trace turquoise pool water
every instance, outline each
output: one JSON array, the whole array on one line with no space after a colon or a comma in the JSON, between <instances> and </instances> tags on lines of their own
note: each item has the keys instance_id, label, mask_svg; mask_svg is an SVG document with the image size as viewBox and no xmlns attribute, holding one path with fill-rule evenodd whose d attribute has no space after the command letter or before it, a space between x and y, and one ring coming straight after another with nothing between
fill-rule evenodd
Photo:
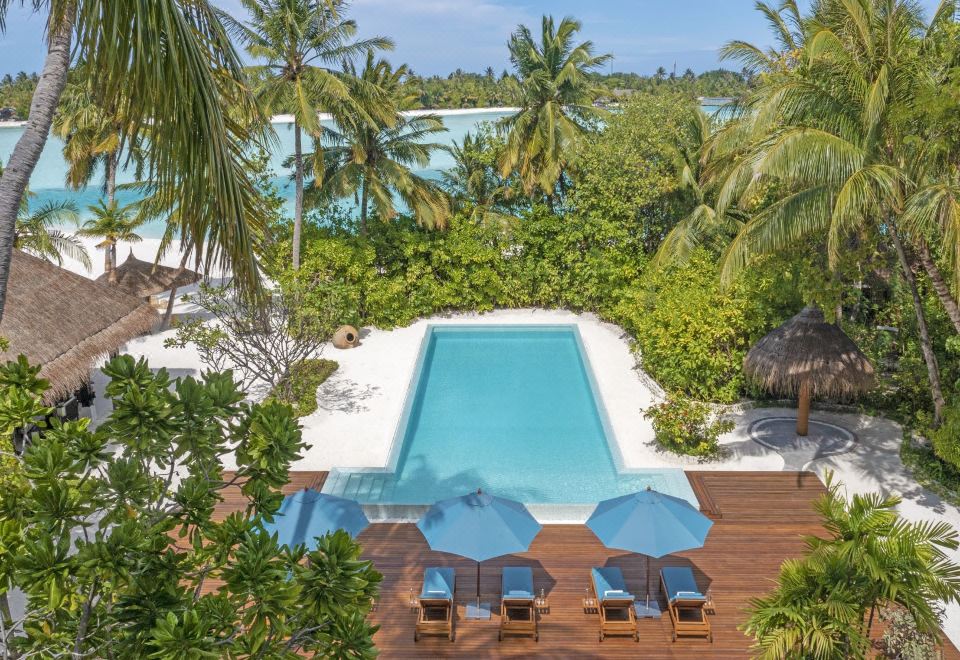
<instances>
[{"instance_id":1,"label":"turquoise pool water","mask_svg":"<svg viewBox=\"0 0 960 660\"><path fill-rule=\"evenodd\" d=\"M652 470L633 473L620 473L608 439L609 427L575 326L433 326L428 329L395 441L395 472L336 471L324 489L367 503L425 504L480 488L492 493L528 503L557 504L589 504L650 486L681 497L689 497L689 486L681 470Z\"/></svg>"}]
</instances>

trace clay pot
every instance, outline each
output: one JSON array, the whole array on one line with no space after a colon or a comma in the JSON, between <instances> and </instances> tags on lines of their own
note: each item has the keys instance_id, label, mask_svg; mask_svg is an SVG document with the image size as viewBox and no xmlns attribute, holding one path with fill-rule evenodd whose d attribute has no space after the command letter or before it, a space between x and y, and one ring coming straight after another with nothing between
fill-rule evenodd
<instances>
[{"instance_id":1,"label":"clay pot","mask_svg":"<svg viewBox=\"0 0 960 660\"><path fill-rule=\"evenodd\" d=\"M346 349L356 347L359 343L359 333L356 328L348 325L343 325L334 334L332 340L334 347L341 349Z\"/></svg>"}]
</instances>

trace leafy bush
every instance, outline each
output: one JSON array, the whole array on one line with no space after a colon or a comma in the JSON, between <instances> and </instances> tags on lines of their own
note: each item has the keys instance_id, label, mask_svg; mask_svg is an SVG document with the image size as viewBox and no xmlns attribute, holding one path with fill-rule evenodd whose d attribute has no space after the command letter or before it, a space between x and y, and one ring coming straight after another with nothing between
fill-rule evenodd
<instances>
[{"instance_id":1,"label":"leafy bush","mask_svg":"<svg viewBox=\"0 0 960 660\"><path fill-rule=\"evenodd\" d=\"M643 415L652 422L657 442L666 450L680 454L706 458L716 456L720 451L719 436L734 429L734 423L729 420L715 419L709 406L677 395L669 395L665 402L649 407Z\"/></svg>"},{"instance_id":2,"label":"leafy bush","mask_svg":"<svg viewBox=\"0 0 960 660\"><path fill-rule=\"evenodd\" d=\"M942 425L930 433L930 437L934 450L938 457L955 467L960 468L960 401L944 410L944 420Z\"/></svg>"},{"instance_id":3,"label":"leafy bush","mask_svg":"<svg viewBox=\"0 0 960 660\"><path fill-rule=\"evenodd\" d=\"M886 658L893 660L936 660L941 657L937 648L937 639L935 635L918 630L913 616L904 609L897 608L890 611L886 611L881 614L881 620L886 622L887 626L881 639L880 644Z\"/></svg>"},{"instance_id":4,"label":"leafy bush","mask_svg":"<svg viewBox=\"0 0 960 660\"><path fill-rule=\"evenodd\" d=\"M715 262L705 251L697 251L685 265L645 272L638 288L619 304L610 317L634 336L642 364L646 371L668 390L681 392L694 398L728 403L737 400L744 390L743 359L750 346L798 306L792 288L781 283L782 274L771 274L760 269L747 273L726 289L720 285Z\"/></svg>"},{"instance_id":5,"label":"leafy bush","mask_svg":"<svg viewBox=\"0 0 960 660\"><path fill-rule=\"evenodd\" d=\"M317 389L324 382L336 371L339 365L336 361L325 359L306 359L292 367L287 378L278 383L269 396L291 405L296 417L302 417L312 414L317 408Z\"/></svg>"}]
</instances>

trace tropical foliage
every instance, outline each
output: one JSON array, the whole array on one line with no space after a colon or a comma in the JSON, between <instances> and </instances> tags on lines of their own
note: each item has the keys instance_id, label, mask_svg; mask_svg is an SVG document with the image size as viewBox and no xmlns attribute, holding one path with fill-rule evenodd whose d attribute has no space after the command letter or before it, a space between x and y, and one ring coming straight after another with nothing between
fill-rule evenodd
<instances>
[{"instance_id":1,"label":"tropical foliage","mask_svg":"<svg viewBox=\"0 0 960 660\"><path fill-rule=\"evenodd\" d=\"M424 141L446 131L442 119L434 114L407 116L399 113L410 107L409 98L404 95L401 83L407 72L405 64L395 69L386 60L375 60L373 52L368 51L364 68L359 72L350 67L350 87L359 89L379 89L383 99L376 100L383 115L384 99L393 112L384 119L375 118L372 110L360 103L357 107L338 110L333 116L335 128L326 130L322 139L316 141L316 152L306 157L317 166L310 191L319 202L351 197L357 200L361 234L367 233L368 212L381 221L392 220L397 214L395 196L420 223L431 228L444 226L449 216L449 201L436 184L414 173L412 169L427 168L432 152L446 148L441 144Z\"/></svg>"},{"instance_id":2,"label":"tropical foliage","mask_svg":"<svg viewBox=\"0 0 960 660\"><path fill-rule=\"evenodd\" d=\"M717 419L709 406L682 396L669 395L664 401L647 408L644 412L645 418L650 419L654 430L657 443L664 449L675 453L707 459L718 455L721 451L719 443L720 436L732 430L735 426L733 421L725 419Z\"/></svg>"},{"instance_id":3,"label":"tropical foliage","mask_svg":"<svg viewBox=\"0 0 960 660\"><path fill-rule=\"evenodd\" d=\"M103 239L99 246L104 250L105 260L105 272L109 272L117 266L117 246L119 242L131 243L140 241L141 237L136 232L138 221L129 208L119 206L116 201L108 202L101 200L97 205L88 207L90 218L83 223L76 233L81 236Z\"/></svg>"},{"instance_id":4,"label":"tropical foliage","mask_svg":"<svg viewBox=\"0 0 960 660\"><path fill-rule=\"evenodd\" d=\"M37 207L31 208L30 202L33 194L27 189L18 210L14 234L14 247L61 265L64 257L76 260L88 271L91 267L89 255L81 242L73 235L63 230L64 225L75 223L78 218L76 208L69 202L46 202ZM0 164L0 177L4 169Z\"/></svg>"},{"instance_id":5,"label":"tropical foliage","mask_svg":"<svg viewBox=\"0 0 960 660\"><path fill-rule=\"evenodd\" d=\"M273 401L248 405L229 372L172 380L164 368L153 372L147 363L122 355L105 366L113 412L93 433L87 421L55 423L17 461L22 480L0 480L0 602L12 586L26 594L26 615L15 627L4 611L2 647L24 657L70 655L108 657L297 657L298 653L320 653L327 657L373 658L372 627L364 621L382 577L359 557L359 547L342 531L317 539L315 548L283 548L262 527L278 510L290 465L308 448L289 406ZM0 368L0 417L6 438L17 421L49 413L39 400L47 384L36 378L37 369L21 361ZM244 500L245 508L221 521L212 520L213 509L228 491ZM225 455L235 456L236 471L223 472Z\"/></svg>"},{"instance_id":6,"label":"tropical foliage","mask_svg":"<svg viewBox=\"0 0 960 660\"><path fill-rule=\"evenodd\" d=\"M117 3L92 0L73 2L58 0L37 6L49 9L46 28L47 56L32 99L31 120L12 153L8 168L0 179L0 235L5 251L0 257L0 315L3 306L17 214L29 180L45 144L73 61L83 62L90 72L90 88L99 107L108 107L111 100L121 103L117 113L130 128L129 143L137 143L142 136L150 139L143 166L150 172L150 186L160 195L183 210L180 240L211 265L227 265L248 292L259 286L259 272L255 250L265 222L256 189L249 177L246 154L251 143L262 142L261 113L243 83L241 63L212 6L205 1L160 0L146 3ZM0 29L4 28L9 1L0 3Z\"/></svg>"},{"instance_id":7,"label":"tropical foliage","mask_svg":"<svg viewBox=\"0 0 960 660\"><path fill-rule=\"evenodd\" d=\"M303 211L305 165L302 147L302 130L316 141L322 133L318 112L325 111L348 112L363 123L371 123L376 119L390 119L389 109L382 109L383 97L375 86L357 84L331 68L371 49L392 48L392 42L384 37L356 40L357 23L342 16L348 4L342 0L319 2L311 0L243 0L243 6L250 16L248 22L239 22L225 12L220 12L221 17L252 56L263 63L248 69L247 73L254 80L256 96L267 114L279 113L281 108L292 111L295 148L292 158L295 187L295 200L292 260L295 268L300 264L300 239Z\"/></svg>"},{"instance_id":8,"label":"tropical foliage","mask_svg":"<svg viewBox=\"0 0 960 660\"><path fill-rule=\"evenodd\" d=\"M610 59L610 55L594 55L592 42L574 43L582 24L573 19L565 18L556 25L552 16L543 16L539 40L526 26L520 25L510 38L508 45L519 86L515 102L520 111L501 121L500 127L507 136L500 164L503 175L516 171L527 195L543 195L549 204L566 186L565 173L582 138L602 115L591 104L598 94L588 75Z\"/></svg>"},{"instance_id":9,"label":"tropical foliage","mask_svg":"<svg viewBox=\"0 0 960 660\"><path fill-rule=\"evenodd\" d=\"M911 616L919 632L936 633L940 627L938 602L960 602L960 568L945 554L958 548L957 532L946 522L907 522L895 512L900 496L860 495L848 496L828 474L828 491L815 506L824 524L824 535L807 538L807 553L803 558L784 562L776 587L769 595L753 600L745 631L756 638L758 658L816 658L820 660L867 657L870 636L879 608L901 608Z\"/></svg>"}]
</instances>

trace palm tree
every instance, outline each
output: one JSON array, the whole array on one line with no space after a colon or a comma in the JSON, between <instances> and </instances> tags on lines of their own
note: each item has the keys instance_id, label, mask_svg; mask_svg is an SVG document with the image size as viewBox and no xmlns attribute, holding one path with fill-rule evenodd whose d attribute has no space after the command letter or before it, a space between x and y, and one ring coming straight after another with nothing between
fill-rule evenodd
<instances>
[{"instance_id":1,"label":"palm tree","mask_svg":"<svg viewBox=\"0 0 960 660\"><path fill-rule=\"evenodd\" d=\"M103 239L99 246L104 249L105 265L105 272L110 273L117 266L117 242L138 242L143 239L135 232L138 225L136 219L128 209L117 205L116 201L108 203L102 200L96 205L87 207L92 217L83 223L76 234L83 236Z\"/></svg>"},{"instance_id":2,"label":"palm tree","mask_svg":"<svg viewBox=\"0 0 960 660\"><path fill-rule=\"evenodd\" d=\"M236 118L259 115L253 98L242 84L242 66L212 6L205 0L152 0L148 2L115 2L111 0L49 0L32 4L49 10L46 27L47 55L31 103L29 121L12 154L0 184L0 317L3 310L17 215L24 192L50 132L53 118L67 81L72 58L84 62L91 72L91 88L99 104L108 108L110 99L122 99L122 114L133 132L126 139L133 143L149 129L150 145L145 164L153 185L179 199L182 206L197 210L188 217L204 219L181 238L198 243L205 241L203 255L208 262L230 267L236 282L251 292L259 287L259 273L254 246L266 223L265 214L256 203L258 193L246 167L245 156L250 143L263 140L261 132ZM0 31L8 10L14 3L0 1Z\"/></svg>"},{"instance_id":3,"label":"palm tree","mask_svg":"<svg viewBox=\"0 0 960 660\"><path fill-rule=\"evenodd\" d=\"M77 214L75 207L70 202L49 202L32 211L26 211L18 215L14 238L14 247L60 265L65 257L79 261L88 272L91 268L90 258L84 245L74 236L59 228L68 222L76 222Z\"/></svg>"},{"instance_id":4,"label":"palm tree","mask_svg":"<svg viewBox=\"0 0 960 660\"><path fill-rule=\"evenodd\" d=\"M836 265L850 235L863 231L890 241L912 298L922 353L927 369L936 424L940 422L945 403L937 364L910 254L910 223L904 217L904 200L910 198L916 186L911 140L901 117L909 116L919 97L935 83L920 53L925 37L944 28L955 7L953 0L946 0L932 22L925 26L915 5L901 0L850 2L823 0L803 23L807 32L795 67L767 77L750 102L750 110L742 119L751 135L750 152L733 168L721 196L726 200L748 197L773 180L783 192L779 199L754 215L731 243L724 258L723 276L728 280L755 255L789 247L804 236L825 236L830 266Z\"/></svg>"},{"instance_id":5,"label":"palm tree","mask_svg":"<svg viewBox=\"0 0 960 660\"><path fill-rule=\"evenodd\" d=\"M784 0L776 7L766 1L758 0L755 5L756 10L763 14L779 47L770 47L765 50L747 42L736 40L727 43L720 51L722 59L728 59L740 62L747 73L772 73L791 69L797 64L798 56L805 42L803 19L796 0Z\"/></svg>"},{"instance_id":6,"label":"palm tree","mask_svg":"<svg viewBox=\"0 0 960 660\"><path fill-rule=\"evenodd\" d=\"M90 182L98 168L103 168L103 190L107 203L114 202L117 186L116 180L120 162L120 147L128 133L118 109L123 105L123 100L111 99L109 107L103 107L96 98L90 86L92 81L88 69L82 66L74 69L62 95L60 107L53 123L53 132L64 141L63 154L68 165L67 184L74 189L84 189Z\"/></svg>"},{"instance_id":7,"label":"palm tree","mask_svg":"<svg viewBox=\"0 0 960 660\"><path fill-rule=\"evenodd\" d=\"M711 119L697 106L691 110L676 145L679 158L678 188L692 200L693 207L664 238L653 259L653 266L659 267L674 263L685 263L696 248L708 239L717 236L728 240L742 228L748 216L734 206L727 206L721 211L717 210L719 181L716 176L717 171L724 172L728 165L728 159L719 157L713 143L713 128Z\"/></svg>"},{"instance_id":8,"label":"palm tree","mask_svg":"<svg viewBox=\"0 0 960 660\"><path fill-rule=\"evenodd\" d=\"M461 143L454 142L449 150L455 164L441 173L441 184L452 200L455 211L469 210L471 220L508 224L515 218L499 210L509 195L509 189L499 177L496 165L496 151L491 148L489 135L483 132L475 136L467 131Z\"/></svg>"},{"instance_id":9,"label":"palm tree","mask_svg":"<svg viewBox=\"0 0 960 660\"><path fill-rule=\"evenodd\" d=\"M393 42L383 37L355 41L357 27L355 21L342 18L341 13L347 6L344 0L320 3L315 0L241 0L250 17L246 23L239 23L223 13L223 18L251 55L266 64L248 68L255 83L256 94L268 113L292 111L294 136L293 173L295 184L295 201L292 258L294 269L299 268L302 225L305 170L302 143L302 130L315 141L322 133L318 114L322 109L330 111L345 105L367 122L384 115L376 102L360 104L353 94L369 98L377 90L350 84L342 74L328 67L342 63L368 50L393 48Z\"/></svg>"},{"instance_id":10,"label":"palm tree","mask_svg":"<svg viewBox=\"0 0 960 660\"><path fill-rule=\"evenodd\" d=\"M581 137L587 132L589 121L602 117L602 113L591 105L597 93L587 75L611 59L610 55L594 56L592 42L573 43L581 24L568 16L556 27L551 16L543 16L542 33L539 42L527 27L522 25L513 33L508 45L512 64L520 81L517 102L520 112L501 120L500 126L507 136L507 142L500 165L503 177L516 170L527 194L542 193L551 206Z\"/></svg>"},{"instance_id":11,"label":"palm tree","mask_svg":"<svg viewBox=\"0 0 960 660\"><path fill-rule=\"evenodd\" d=\"M25 251L62 266L64 256L80 262L89 271L91 267L90 259L85 247L75 236L64 232L60 227L68 223L76 223L78 216L75 206L70 202L47 202L35 210L30 210L29 201L32 194L28 189L19 207L14 234L14 248ZM0 164L0 177L3 173L3 168Z\"/></svg>"},{"instance_id":12,"label":"palm tree","mask_svg":"<svg viewBox=\"0 0 960 660\"><path fill-rule=\"evenodd\" d=\"M427 168L431 153L446 148L442 144L423 141L429 137L446 131L441 118L434 114L404 116L395 111L389 122L369 122L370 113L347 110L334 114L335 129L326 130L316 153L306 156L311 162L320 161L323 165L322 177L311 182L311 192L322 198L339 198L353 196L359 199L361 233L366 234L368 214L385 221L397 216L394 194L415 214L418 223L428 227L443 227L450 216L449 202L445 194L435 183L413 173L410 168ZM406 93L401 83L408 73L405 64L394 69L384 60L374 61L372 50L360 75L351 68L354 84L381 89L397 111L411 105L415 97Z\"/></svg>"},{"instance_id":13,"label":"palm tree","mask_svg":"<svg viewBox=\"0 0 960 660\"><path fill-rule=\"evenodd\" d=\"M934 606L940 602L960 602L960 568L945 555L958 547L957 533L946 521L909 523L895 513L901 498L874 494L847 496L828 473L826 494L814 505L822 520L826 534L806 538L807 552L804 558L783 563L775 591L751 602L751 614L743 629L756 638L760 657L773 659L798 658L858 658L866 655L876 609L895 606L907 609L922 632L937 633L940 623Z\"/></svg>"}]
</instances>

